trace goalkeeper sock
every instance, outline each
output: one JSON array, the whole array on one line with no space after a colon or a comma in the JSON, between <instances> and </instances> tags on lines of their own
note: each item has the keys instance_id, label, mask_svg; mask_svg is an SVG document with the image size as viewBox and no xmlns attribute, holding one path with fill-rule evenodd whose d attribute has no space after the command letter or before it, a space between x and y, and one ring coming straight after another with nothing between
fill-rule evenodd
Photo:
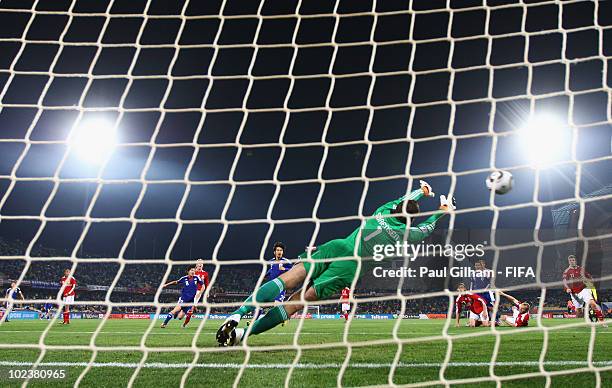
<instances>
[{"instance_id":1,"label":"goalkeeper sock","mask_svg":"<svg viewBox=\"0 0 612 388\"><path fill-rule=\"evenodd\" d=\"M268 311L265 316L262 317L253 323L251 331L251 335L256 335L266 331L270 329L289 319L288 318L286 311L283 306L276 306Z\"/></svg>"},{"instance_id":2,"label":"goalkeeper sock","mask_svg":"<svg viewBox=\"0 0 612 388\"><path fill-rule=\"evenodd\" d=\"M168 313L164 321L164 325L168 325L166 324L173 318L173 314L172 313Z\"/></svg>"},{"instance_id":3,"label":"goalkeeper sock","mask_svg":"<svg viewBox=\"0 0 612 388\"><path fill-rule=\"evenodd\" d=\"M272 302L285 288L285 284L280 278L276 278L263 284L257 291L255 301L258 302ZM240 318L247 314L251 313L255 310L256 306L252 305L253 299L253 295L250 295L245 301L242 306L230 315L239 315Z\"/></svg>"}]
</instances>

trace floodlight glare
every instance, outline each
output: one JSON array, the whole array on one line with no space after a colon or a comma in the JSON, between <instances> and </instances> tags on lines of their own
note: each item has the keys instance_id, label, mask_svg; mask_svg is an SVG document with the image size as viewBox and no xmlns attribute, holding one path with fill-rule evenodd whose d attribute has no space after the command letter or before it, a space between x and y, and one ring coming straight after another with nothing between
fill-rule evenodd
<instances>
[{"instance_id":1,"label":"floodlight glare","mask_svg":"<svg viewBox=\"0 0 612 388\"><path fill-rule=\"evenodd\" d=\"M567 126L554 116L547 114L540 114L531 116L524 126L520 130L521 145L530 163L535 167L541 167L556 160L564 153L568 135L567 130Z\"/></svg>"},{"instance_id":2,"label":"floodlight glare","mask_svg":"<svg viewBox=\"0 0 612 388\"><path fill-rule=\"evenodd\" d=\"M116 137L114 123L101 119L95 120L87 120L80 123L74 130L70 143L71 147L75 151L79 158L89 163L98 164L105 160L112 152L116 143Z\"/></svg>"}]
</instances>

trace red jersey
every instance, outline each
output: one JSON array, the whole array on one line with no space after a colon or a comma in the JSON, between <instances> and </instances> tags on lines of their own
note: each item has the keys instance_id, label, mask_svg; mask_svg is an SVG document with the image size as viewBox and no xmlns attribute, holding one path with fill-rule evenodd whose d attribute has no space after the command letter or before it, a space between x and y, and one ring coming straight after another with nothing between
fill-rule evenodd
<instances>
[{"instance_id":1,"label":"red jersey","mask_svg":"<svg viewBox=\"0 0 612 388\"><path fill-rule=\"evenodd\" d=\"M341 292L341 299L344 300L348 300L350 296L350 289L348 288L344 288Z\"/></svg>"},{"instance_id":2,"label":"red jersey","mask_svg":"<svg viewBox=\"0 0 612 388\"><path fill-rule=\"evenodd\" d=\"M575 307L572 301L570 300L568 300L567 307L570 311L575 311Z\"/></svg>"},{"instance_id":3,"label":"red jersey","mask_svg":"<svg viewBox=\"0 0 612 388\"><path fill-rule=\"evenodd\" d=\"M516 327L524 327L528 326L530 315L528 310L526 313L520 313L519 306L520 305L515 305L511 308L513 309L514 325Z\"/></svg>"},{"instance_id":4,"label":"red jersey","mask_svg":"<svg viewBox=\"0 0 612 388\"><path fill-rule=\"evenodd\" d=\"M458 297L455 303L456 305L456 314L459 315L462 310L462 306L464 303L468 303L470 307L470 311L476 314L480 314L486 310L486 301L480 296L476 294L472 294L468 293Z\"/></svg>"},{"instance_id":5,"label":"red jersey","mask_svg":"<svg viewBox=\"0 0 612 388\"><path fill-rule=\"evenodd\" d=\"M579 266L575 268L568 267L563 273L563 278L564 282L571 291L572 293L577 294L581 292L585 288L584 279L591 279L592 277L589 273L585 271Z\"/></svg>"},{"instance_id":6,"label":"red jersey","mask_svg":"<svg viewBox=\"0 0 612 388\"><path fill-rule=\"evenodd\" d=\"M204 283L205 289L207 289L209 285L209 277L207 272L203 270L196 270L196 276L198 276L202 281ZM203 284L199 283L197 285L197 290L201 290Z\"/></svg>"},{"instance_id":7,"label":"red jersey","mask_svg":"<svg viewBox=\"0 0 612 388\"><path fill-rule=\"evenodd\" d=\"M75 295L75 291L77 282L76 281L74 277L69 277L63 276L60 281L60 286L66 285L65 286L63 290L63 295L64 297L71 296Z\"/></svg>"}]
</instances>

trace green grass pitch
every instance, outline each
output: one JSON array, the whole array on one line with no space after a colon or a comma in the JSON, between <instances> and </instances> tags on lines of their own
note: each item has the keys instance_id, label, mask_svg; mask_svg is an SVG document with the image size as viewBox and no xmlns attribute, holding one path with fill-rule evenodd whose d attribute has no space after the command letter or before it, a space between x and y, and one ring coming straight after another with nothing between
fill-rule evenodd
<instances>
[{"instance_id":1,"label":"green grass pitch","mask_svg":"<svg viewBox=\"0 0 612 388\"><path fill-rule=\"evenodd\" d=\"M347 327L343 320L305 320L298 337L293 336L299 325L297 319L251 339L249 353L243 348L216 348L213 334L222 321L208 320L197 337L196 330L201 321L195 319L187 329L181 329L181 322L173 320L166 329L159 328L159 320L143 343L150 351L133 384L138 387L178 386L188 364L192 362L197 349L198 358L186 381L186 386L231 387L244 364L248 365L240 376L239 387L268 387L283 386L292 363L299 356L289 380L291 387L324 387L337 386L338 375L349 353L348 364L340 382L344 386L387 385L392 365L397 353L400 361L392 376L392 382L399 385L430 382L430 386L441 386L440 371L445 359L449 341L442 337L444 320L401 320L394 337L395 321L355 320ZM116 347L139 346L150 320L73 320L70 326L53 324L44 339L44 345L76 346L74 349L46 350L40 369L65 369L68 375L65 381L31 380L30 387L73 385L92 355L92 351L81 347L90 345L92 334L100 324L104 325L94 344L100 348L94 360L95 364L81 381L81 387L119 387L127 384L143 354L137 350L112 350ZM548 332L548 345L542 366L545 371L565 371L570 373L550 377L551 387L595 387L598 377L602 387L612 387L612 329L596 327L592 357L593 366L600 368L599 376L588 368L591 327L575 326L583 320L545 320L543 324L554 329ZM503 387L521 387L544 386L547 379L542 375L506 381L509 375L539 372L541 351L545 340L544 332L530 329L500 328L497 362L491 371L503 379ZM496 345L496 337L489 328L450 327L448 333L452 342L450 359L442 377L448 381L491 376L489 364ZM17 386L22 383L6 379L8 369L25 368L40 355L38 347L6 348L7 344L38 344L47 321L11 321L0 326L0 386ZM495 381L469 381L464 384L451 384L458 387L495 387ZM179 351L158 351L159 347L184 347ZM272 348L284 344L284 349Z\"/></svg>"}]
</instances>

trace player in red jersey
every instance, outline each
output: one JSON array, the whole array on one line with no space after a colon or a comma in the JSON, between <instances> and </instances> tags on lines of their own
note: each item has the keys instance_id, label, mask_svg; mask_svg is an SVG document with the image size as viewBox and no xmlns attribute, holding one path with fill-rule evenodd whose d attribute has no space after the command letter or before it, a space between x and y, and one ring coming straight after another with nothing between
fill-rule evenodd
<instances>
[{"instance_id":1,"label":"player in red jersey","mask_svg":"<svg viewBox=\"0 0 612 388\"><path fill-rule=\"evenodd\" d=\"M512 316L505 315L501 315L500 322L511 326L518 327L524 327L528 326L530 315L529 311L530 305L525 302L521 302L517 299L511 296L500 291L500 294L510 300L513 304L512 308L513 312Z\"/></svg>"},{"instance_id":2,"label":"player in red jersey","mask_svg":"<svg viewBox=\"0 0 612 388\"><path fill-rule=\"evenodd\" d=\"M563 273L563 282L566 292L570 294L571 300L576 309L576 315L583 315L583 309L585 305L590 306L599 322L605 326L604 321L604 317L600 308L597 303L596 291L592 282L592 276L583 268L577 265L577 261L574 255L568 256L568 267Z\"/></svg>"},{"instance_id":3,"label":"player in red jersey","mask_svg":"<svg viewBox=\"0 0 612 388\"><path fill-rule=\"evenodd\" d=\"M489 326L489 318L487 306L487 302L479 295L468 292L464 284L460 283L457 290L460 294L455 303L456 321L456 327L460 327L460 313L461 313L463 304L467 304L469 307L469 327L485 326Z\"/></svg>"},{"instance_id":4,"label":"player in red jersey","mask_svg":"<svg viewBox=\"0 0 612 388\"><path fill-rule=\"evenodd\" d=\"M345 322L349 320L348 319L350 311L350 305L349 301L350 295L350 289L349 287L345 287L345 288L341 290L341 295L340 299L341 305L342 314L345 318Z\"/></svg>"},{"instance_id":5,"label":"player in red jersey","mask_svg":"<svg viewBox=\"0 0 612 388\"><path fill-rule=\"evenodd\" d=\"M62 291L64 306L63 320L62 324L70 324L70 305L74 303L75 295L75 291L77 283L74 277L70 275L71 269L65 269L64 275L60 280L60 286L63 290Z\"/></svg>"},{"instance_id":6,"label":"player in red jersey","mask_svg":"<svg viewBox=\"0 0 612 388\"><path fill-rule=\"evenodd\" d=\"M192 315L196 310L195 304L199 303L200 300L205 291L209 286L209 276L207 272L203 268L203 260L199 258L196 262L195 270L196 269L195 275L199 277L203 282L205 284L198 283L197 287L198 290L194 300L194 305L189 311L186 316L185 320L182 326L184 329L190 321Z\"/></svg>"}]
</instances>

